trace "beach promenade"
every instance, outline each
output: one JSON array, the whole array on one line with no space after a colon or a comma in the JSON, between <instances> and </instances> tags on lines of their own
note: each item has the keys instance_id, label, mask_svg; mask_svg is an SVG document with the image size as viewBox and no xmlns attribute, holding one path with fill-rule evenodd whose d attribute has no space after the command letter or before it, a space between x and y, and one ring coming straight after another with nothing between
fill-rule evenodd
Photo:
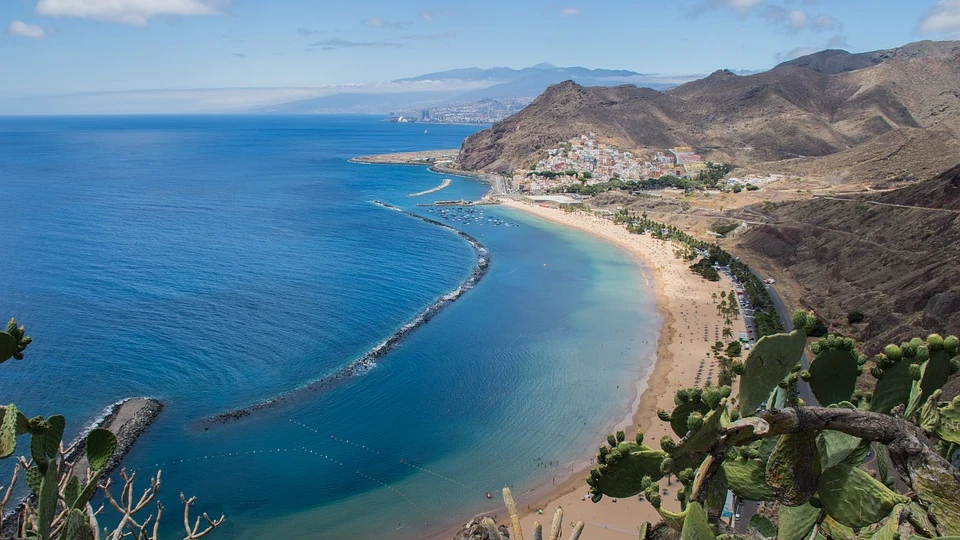
<instances>
[{"instance_id":1,"label":"beach promenade","mask_svg":"<svg viewBox=\"0 0 960 540\"><path fill-rule=\"evenodd\" d=\"M666 434L678 439L667 424L657 418L656 409L673 410L675 390L685 387L702 386L710 382L716 383L720 368L711 357L711 346L717 341L730 342L721 335L726 322L718 313L713 295L732 291L734 286L724 275L719 282L706 281L689 270L689 262L675 257L673 243L627 232L625 227L586 212L568 212L502 198L504 206L587 232L630 253L652 279L662 322L655 366L645 381L635 381L638 397L634 403L632 416L616 425L631 437L639 427L645 434L645 444L659 449L659 439ZM526 493L516 493L518 506L527 513L522 519L524 530L531 531L535 520L548 525L557 506L564 508L564 522L586 522L585 536L593 540L636 538L639 526L645 521L656 523L662 519L649 503L634 498L614 500L606 496L596 505L586 496L590 492L585 479L591 467L586 463L593 458L592 454L579 463L569 465L541 487ZM666 479L660 482L664 509L680 510L675 491L680 486L674 481L671 486ZM745 331L744 318L738 317L731 326L734 337ZM597 447L605 441L605 433L597 432Z\"/></svg>"}]
</instances>

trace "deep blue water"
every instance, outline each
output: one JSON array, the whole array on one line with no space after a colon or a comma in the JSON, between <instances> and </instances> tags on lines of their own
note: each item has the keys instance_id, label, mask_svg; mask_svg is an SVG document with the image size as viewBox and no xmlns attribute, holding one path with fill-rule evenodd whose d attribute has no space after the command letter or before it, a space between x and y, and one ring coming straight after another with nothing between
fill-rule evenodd
<instances>
[{"instance_id":1,"label":"deep blue water","mask_svg":"<svg viewBox=\"0 0 960 540\"><path fill-rule=\"evenodd\" d=\"M312 395L241 422L205 430L195 428L197 419L274 396L335 371L387 337L424 307L461 283L474 266L474 250L451 232L371 204L375 198L436 218L414 204L430 200L481 197L488 188L472 179L455 178L450 188L418 199L406 195L438 185L443 178L418 167L358 165L346 160L359 154L455 147L476 128L390 124L362 117L125 117L121 118L0 118L0 317L16 316L35 339L22 362L9 361L1 367L0 402L14 402L29 415L64 413L72 436L119 398L144 395L160 398L167 407L124 462L144 477L162 467L168 533L178 527L179 492L198 495L198 511L228 514L227 526L212 538L413 538L500 504L483 497L509 483L521 492L557 474L540 461L567 464L591 452L601 433L626 414L635 390L631 382L647 369L658 322L645 279L626 255L591 237L504 209L487 209L479 222L449 221L486 244L493 260L486 279L379 361L377 368L330 391ZM502 219L514 226L493 226L486 218Z\"/></svg>"}]
</instances>

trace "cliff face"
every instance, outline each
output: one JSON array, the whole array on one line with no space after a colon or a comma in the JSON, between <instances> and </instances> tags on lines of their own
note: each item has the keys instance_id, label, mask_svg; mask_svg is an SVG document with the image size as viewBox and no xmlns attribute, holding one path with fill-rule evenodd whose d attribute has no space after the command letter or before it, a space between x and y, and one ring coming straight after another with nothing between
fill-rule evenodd
<instances>
[{"instance_id":1,"label":"cliff face","mask_svg":"<svg viewBox=\"0 0 960 540\"><path fill-rule=\"evenodd\" d=\"M953 264L955 247L960 240L960 166L938 177L895 191L853 200L816 199L770 205L758 209L774 220L772 224L753 227L740 238L738 248L774 261L803 288L801 303L834 321L845 321L847 313L861 310L867 317L860 331L869 352L875 352L888 342L899 342L906 337L934 332L952 334L960 327L960 266Z\"/></svg>"},{"instance_id":2,"label":"cliff face","mask_svg":"<svg viewBox=\"0 0 960 540\"><path fill-rule=\"evenodd\" d=\"M629 86L606 88L585 88L568 81L550 88L525 110L467 139L460 150L460 164L467 169L504 172L531 164L541 151L577 135L593 131L600 139L628 149L661 148L690 144L712 159L744 164L809 156L827 156L851 149L895 130L936 129L956 140L960 135L960 42L923 42L892 50L856 55L829 50L778 66L767 72L742 77L721 70L706 78L663 92Z\"/></svg>"}]
</instances>

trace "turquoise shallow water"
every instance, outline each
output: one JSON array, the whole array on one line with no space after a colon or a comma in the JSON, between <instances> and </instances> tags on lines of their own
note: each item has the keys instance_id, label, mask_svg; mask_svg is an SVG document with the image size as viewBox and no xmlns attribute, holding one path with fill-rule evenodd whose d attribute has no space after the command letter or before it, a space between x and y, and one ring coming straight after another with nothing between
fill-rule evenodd
<instances>
[{"instance_id":1,"label":"turquoise shallow water","mask_svg":"<svg viewBox=\"0 0 960 540\"><path fill-rule=\"evenodd\" d=\"M440 220L414 203L428 200L480 197L487 186L457 177L449 188L415 200L405 195L437 186L443 178L418 167L358 165L346 160L360 154L458 146L474 127L389 124L363 117L128 117L114 118L0 119L0 174L4 192L0 221L1 316L17 316L35 338L25 361L4 363L0 402L14 402L30 414L66 413L73 435L117 399L145 394L163 399L167 409L134 448L124 464L145 474L163 468L165 505L176 508L180 491L198 495L200 511L227 513L228 523L215 538L414 538L500 504L483 496L509 483L521 492L553 477L557 468L590 453L602 431L629 411L636 379L648 366L659 321L643 276L627 255L593 238L507 209L485 209L484 219L446 221L482 241L491 253L490 271L480 284L402 342L371 371L327 392L313 394L249 419L204 431L195 427L197 419L265 399L332 372L366 352L469 275L476 256L468 244L452 232L370 204L376 198ZM502 219L513 226L494 226L487 218Z\"/></svg>"}]
</instances>

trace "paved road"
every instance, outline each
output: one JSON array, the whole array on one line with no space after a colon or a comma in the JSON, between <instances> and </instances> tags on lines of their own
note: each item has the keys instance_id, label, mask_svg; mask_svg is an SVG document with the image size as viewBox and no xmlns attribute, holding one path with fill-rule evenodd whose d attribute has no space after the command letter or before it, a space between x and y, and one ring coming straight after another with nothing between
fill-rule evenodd
<instances>
[{"instance_id":1,"label":"paved road","mask_svg":"<svg viewBox=\"0 0 960 540\"><path fill-rule=\"evenodd\" d=\"M859 199L830 196L815 196L815 198L821 199L859 203L872 205L898 208L915 209L933 211L937 211L955 213L960 213L960 210L949 209L945 208L936 208L912 205L906 205Z\"/></svg>"}]
</instances>

